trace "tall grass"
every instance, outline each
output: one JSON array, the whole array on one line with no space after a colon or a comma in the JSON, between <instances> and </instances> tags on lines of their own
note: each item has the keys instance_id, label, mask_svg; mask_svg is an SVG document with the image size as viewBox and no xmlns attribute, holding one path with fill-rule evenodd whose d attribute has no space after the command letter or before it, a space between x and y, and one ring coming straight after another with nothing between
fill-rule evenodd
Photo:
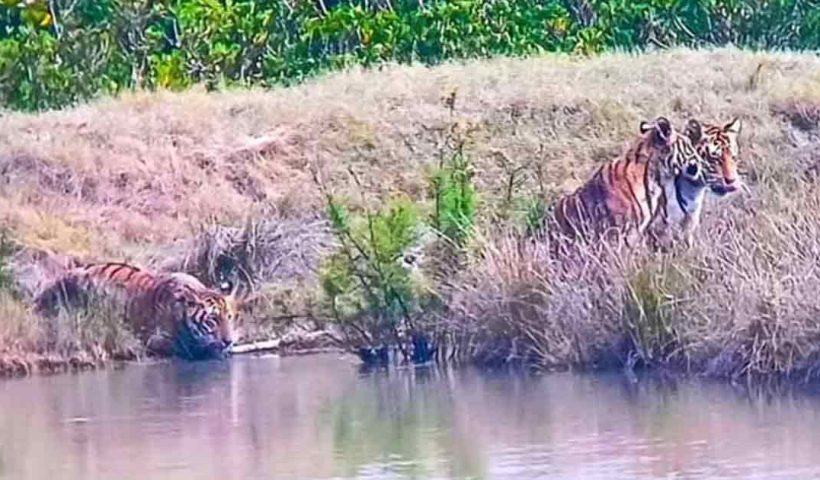
<instances>
[{"instance_id":1,"label":"tall grass","mask_svg":"<svg viewBox=\"0 0 820 480\"><path fill-rule=\"evenodd\" d=\"M0 291L9 291L11 288L12 280L8 265L9 257L14 253L14 248L9 236L9 232L4 229L0 231Z\"/></svg>"},{"instance_id":2,"label":"tall grass","mask_svg":"<svg viewBox=\"0 0 820 480\"><path fill-rule=\"evenodd\" d=\"M492 361L518 359L548 367L647 367L666 368L734 379L746 376L786 376L803 380L817 378L820 355L820 308L814 293L820 284L817 268L820 252L816 233L820 220L814 207L820 194L813 183L796 190L779 215L736 214L735 218L712 219L692 250L658 254L607 246L577 248L574 258L550 258L546 244L524 244L512 236L487 240L477 255L475 263L454 285L450 302L454 328L464 327L472 349L467 355ZM733 229L720 225L720 221L733 222Z\"/></svg>"},{"instance_id":3,"label":"tall grass","mask_svg":"<svg viewBox=\"0 0 820 480\"><path fill-rule=\"evenodd\" d=\"M123 303L120 299L101 295L92 295L81 308L62 308L54 315L47 318L38 317L39 328L41 332L36 345L37 351L54 353L65 358L80 356L86 357L97 363L118 359L135 359L144 355L145 350L128 324Z\"/></svg>"}]
</instances>

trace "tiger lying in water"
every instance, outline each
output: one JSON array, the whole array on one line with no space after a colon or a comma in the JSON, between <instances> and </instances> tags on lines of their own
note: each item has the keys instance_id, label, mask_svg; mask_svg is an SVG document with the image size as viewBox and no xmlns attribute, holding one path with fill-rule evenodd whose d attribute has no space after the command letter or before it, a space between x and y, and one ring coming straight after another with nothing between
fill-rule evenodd
<instances>
[{"instance_id":1,"label":"tiger lying in water","mask_svg":"<svg viewBox=\"0 0 820 480\"><path fill-rule=\"evenodd\" d=\"M60 308L86 305L91 295L113 296L124 303L126 322L132 327L138 338L145 343L150 353L162 356L176 355L186 359L220 358L228 354L232 343L232 328L236 313L235 290L228 283L221 286L222 293L206 288L197 278L184 273L154 274L130 265L119 263L91 264L73 269L45 288L35 299L35 310L45 315L54 314Z\"/></svg>"}]
</instances>

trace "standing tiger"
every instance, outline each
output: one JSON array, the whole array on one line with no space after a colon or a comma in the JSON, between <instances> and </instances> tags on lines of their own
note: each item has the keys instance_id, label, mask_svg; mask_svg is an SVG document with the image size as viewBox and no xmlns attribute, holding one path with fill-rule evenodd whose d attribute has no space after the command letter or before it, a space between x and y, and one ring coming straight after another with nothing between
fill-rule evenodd
<instances>
[{"instance_id":1,"label":"standing tiger","mask_svg":"<svg viewBox=\"0 0 820 480\"><path fill-rule=\"evenodd\" d=\"M35 310L45 314L53 314L60 307L87 305L91 295L111 296L123 302L126 320L151 353L164 356L175 355L188 359L219 358L228 353L232 342L232 328L236 313L234 293L229 284L222 284L223 294L207 288L196 278L184 273L154 274L131 265L120 263L102 263L73 269L44 289L35 299Z\"/></svg>"},{"instance_id":2,"label":"standing tiger","mask_svg":"<svg viewBox=\"0 0 820 480\"><path fill-rule=\"evenodd\" d=\"M716 180L706 177L709 172L705 167L705 161L697 152L688 136L678 133L665 117L659 117L652 122L641 122L640 128L641 136L618 158L600 167L589 181L574 192L559 199L556 203L549 221L551 229L571 238L611 237L615 235L625 235L628 244L633 244L660 215L669 218L667 209L671 202L681 200L676 185L685 185L689 188L683 193L695 196ZM698 209L699 205L682 205L682 211L688 218L693 208ZM653 236L652 241L657 245L658 239Z\"/></svg>"},{"instance_id":3,"label":"standing tiger","mask_svg":"<svg viewBox=\"0 0 820 480\"><path fill-rule=\"evenodd\" d=\"M723 126L701 123L696 120L689 120L686 129L686 134L703 160L704 182L696 181L685 175L677 175L673 185L667 185L667 196L675 201L670 201L668 207L659 213L658 217L649 230L654 239L664 235L668 240L675 234L671 232L679 228L683 235L686 245L691 247L693 240L693 233L699 225L703 202L707 191L711 190L715 195L722 197L737 190L742 184L737 173L736 159L739 153L738 137L741 127L741 121L736 118Z\"/></svg>"}]
</instances>

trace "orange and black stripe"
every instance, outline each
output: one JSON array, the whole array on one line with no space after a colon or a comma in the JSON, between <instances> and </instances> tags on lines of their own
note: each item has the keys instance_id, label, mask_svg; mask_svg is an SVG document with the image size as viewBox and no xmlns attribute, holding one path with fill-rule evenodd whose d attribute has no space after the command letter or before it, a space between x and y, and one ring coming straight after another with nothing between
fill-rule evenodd
<instances>
[{"instance_id":1,"label":"orange and black stripe","mask_svg":"<svg viewBox=\"0 0 820 480\"><path fill-rule=\"evenodd\" d=\"M232 326L235 315L235 306L232 299L206 287L194 277L183 273L155 274L128 264L112 262L85 266L71 270L43 290L35 299L35 309L42 313L54 313L62 307L88 306L90 295L102 295L124 301L126 319L137 335L151 346L150 340L158 333L165 336L164 347L155 349L160 354L176 353L191 358L222 355L232 344Z\"/></svg>"},{"instance_id":2,"label":"orange and black stripe","mask_svg":"<svg viewBox=\"0 0 820 480\"><path fill-rule=\"evenodd\" d=\"M630 233L643 234L659 213L664 214L669 202L670 187L674 188L676 177L688 171L697 176L701 175L703 161L687 136L679 134L665 117L659 117L653 122L641 122L641 135L620 157L600 167L589 181L572 193L561 197L555 204L549 228L564 236L587 239L611 232L619 234Z\"/></svg>"}]
</instances>

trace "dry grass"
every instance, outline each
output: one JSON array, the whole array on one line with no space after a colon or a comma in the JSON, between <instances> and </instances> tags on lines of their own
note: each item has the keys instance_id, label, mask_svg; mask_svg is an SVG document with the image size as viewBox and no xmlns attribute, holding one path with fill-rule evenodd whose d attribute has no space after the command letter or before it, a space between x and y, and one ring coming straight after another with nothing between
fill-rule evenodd
<instances>
[{"instance_id":1,"label":"dry grass","mask_svg":"<svg viewBox=\"0 0 820 480\"><path fill-rule=\"evenodd\" d=\"M80 311L62 311L53 318L43 318L33 314L26 304L7 291L0 291L0 376L28 374L34 372L48 373L79 370L103 365L112 360L129 360L144 356L144 349L126 326L122 318L122 308L104 299L92 302L88 309Z\"/></svg>"},{"instance_id":2,"label":"dry grass","mask_svg":"<svg viewBox=\"0 0 820 480\"><path fill-rule=\"evenodd\" d=\"M709 204L697 249L669 260L631 256L617 265L588 266L554 282L550 263L510 245L508 238L489 232L461 285L452 285L452 309L493 334L516 317L537 337L513 347L545 364L625 362L637 355L648 362L666 361L690 365L711 357L701 370L727 373L808 370L814 351L815 296L820 276L814 271L820 250L814 234L820 223L816 178L820 162L820 59L810 55L719 50L680 50L642 55L610 54L590 59L554 55L528 59L500 59L434 67L388 67L377 72L357 70L331 75L294 88L260 91L135 93L64 111L31 115L11 113L0 116L0 221L23 246L89 259L100 258L186 269L208 277L215 252L249 255L215 239L201 225L231 225L227 239L248 229L242 225L265 225L263 254L245 266L256 269L258 289L273 293L266 297L271 317L286 317L310 306L311 267L296 272L290 267L270 273L282 245L298 253L305 239L307 260L286 253L287 265L314 265L328 244L317 219L324 205L311 177L318 170L329 189L356 202L361 198L347 171L354 170L371 198L382 199L397 191L418 199L424 195L427 168L436 163L446 125L454 121L476 128L466 151L474 162L483 213L499 207L512 175L518 196L550 196L573 189L635 134L640 121L663 113L679 125L692 116L711 122L742 117L742 169L752 192ZM658 328L627 325L650 316L641 294L672 289L677 302L662 301ZM505 349L504 338L498 337L491 350ZM453 111L442 105L456 91ZM619 279L609 284L592 285L603 277ZM252 327L254 339L270 330ZM292 222L278 234L278 222ZM589 289L571 288L583 282Z\"/></svg>"},{"instance_id":3,"label":"dry grass","mask_svg":"<svg viewBox=\"0 0 820 480\"><path fill-rule=\"evenodd\" d=\"M547 367L645 366L680 369L720 377L784 375L800 379L816 379L820 373L820 304L815 293L820 287L820 252L818 203L820 195L815 187L808 185L804 191L793 192L802 209L793 204L777 214L728 209L704 227L707 232L692 250L663 255L605 247L579 250L571 261L557 262L546 254L548 245L521 245L519 240L508 237L487 241L473 266L453 284L448 322L466 331L463 337L473 350L467 355L496 362L499 358L525 360Z\"/></svg>"},{"instance_id":4,"label":"dry grass","mask_svg":"<svg viewBox=\"0 0 820 480\"><path fill-rule=\"evenodd\" d=\"M479 127L470 150L477 162L477 181L489 198L502 189L508 168L498 163L498 151L519 166L542 165L548 191L565 190L583 181L595 164L610 158L635 131L639 120L663 113L680 122L692 115L711 120L741 115L749 126L744 133L748 168L782 169L776 162L760 162L763 155L785 146L779 116L773 115L771 106L799 95L803 100L820 96L820 61L810 56L741 53L732 49L698 53L679 51L641 56L609 55L587 61L553 56L527 60L502 59L441 67L393 67L378 72L356 71L334 75L296 88L268 91L239 91L216 94L194 91L183 93L138 93L65 111L37 115L7 114L0 119L2 190L8 212L25 211L44 220L17 220L33 239L48 235L50 216L91 237L77 251L97 251L97 245L108 245L112 253L127 252L130 245L158 245L190 234L191 226L212 219L239 225L247 213L296 215L322 207L311 181L310 167L321 168L331 186L358 199L346 171L352 167L372 192L401 191L418 196L425 187L423 167L434 163L442 128L450 121L450 112L442 106L443 98L457 90L454 117ZM761 62L766 62L753 89L747 84Z\"/></svg>"}]
</instances>

